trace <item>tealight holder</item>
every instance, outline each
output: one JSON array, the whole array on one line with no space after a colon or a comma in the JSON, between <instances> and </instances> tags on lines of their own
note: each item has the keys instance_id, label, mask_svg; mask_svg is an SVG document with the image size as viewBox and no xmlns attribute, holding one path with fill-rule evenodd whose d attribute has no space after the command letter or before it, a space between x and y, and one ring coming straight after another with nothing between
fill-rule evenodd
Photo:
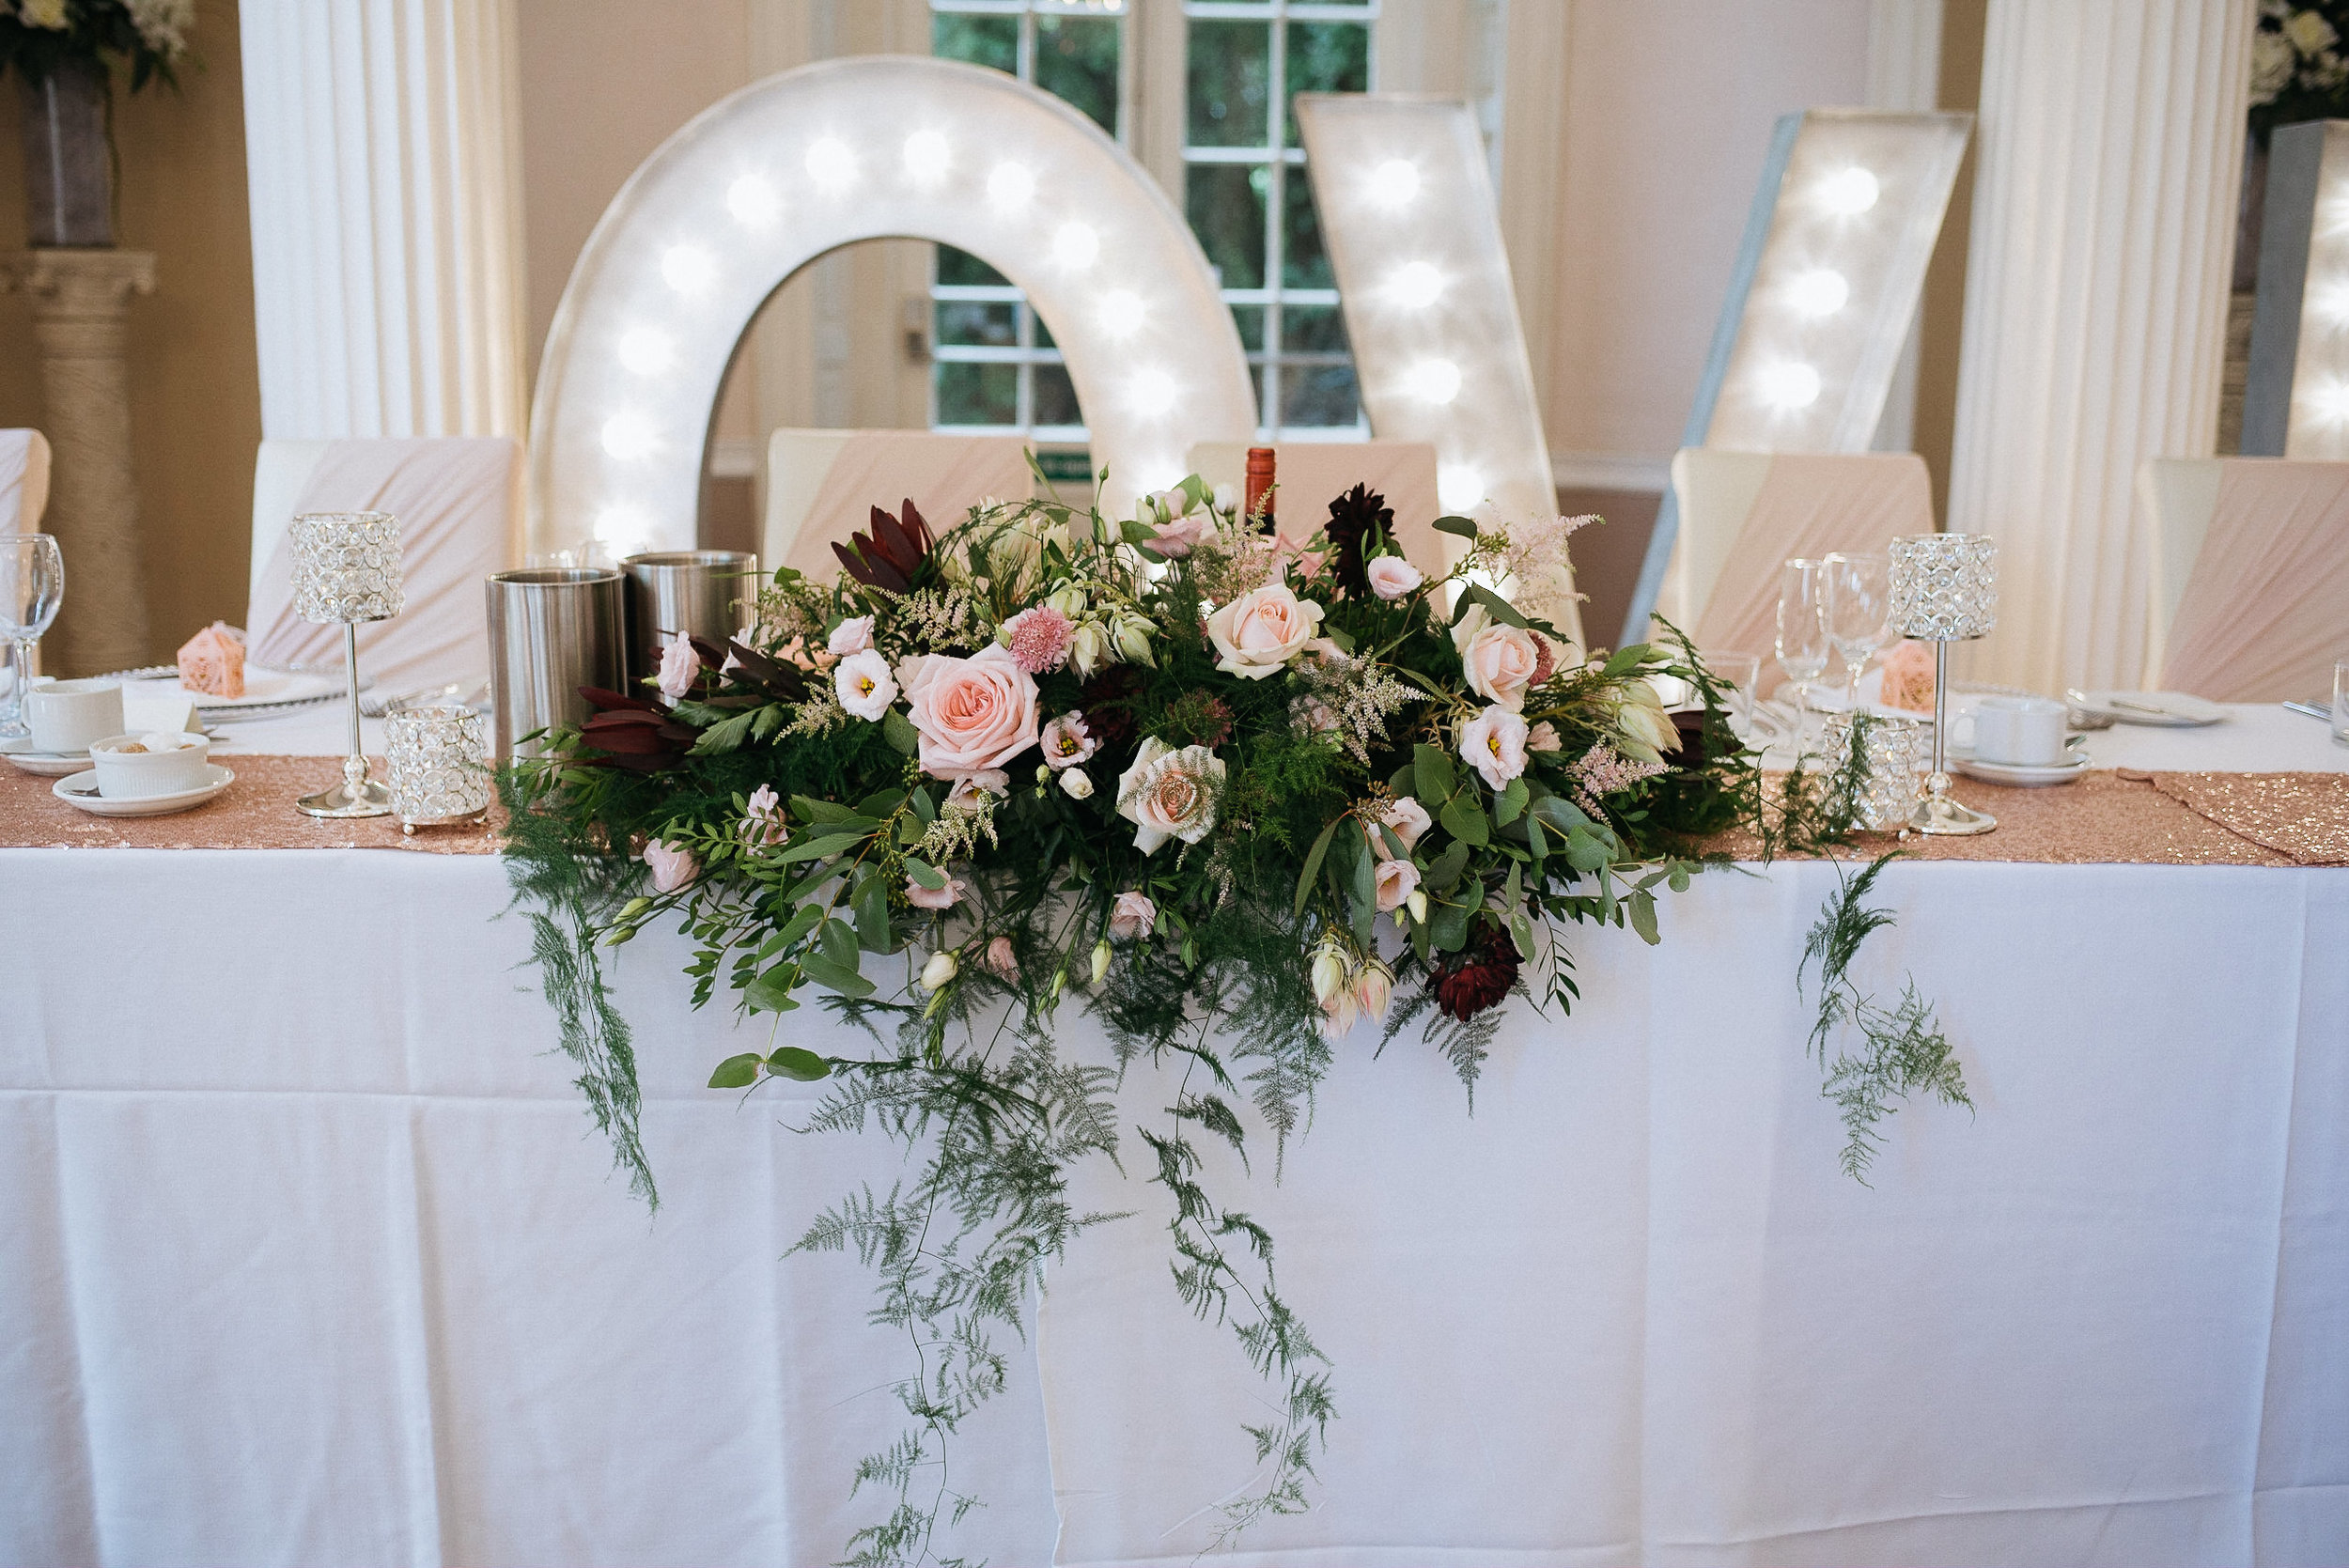
<instances>
[{"instance_id":1,"label":"tealight holder","mask_svg":"<svg viewBox=\"0 0 2349 1568\"><path fill-rule=\"evenodd\" d=\"M313 816L349 818L385 815L393 810L386 785L370 778L362 740L356 633L358 624L390 618L405 607L397 519L382 513L319 513L296 516L289 526L294 613L314 624L341 624L345 629L350 746L340 784L296 800L297 809Z\"/></svg>"},{"instance_id":2,"label":"tealight holder","mask_svg":"<svg viewBox=\"0 0 2349 1568\"><path fill-rule=\"evenodd\" d=\"M1870 831L1897 832L1908 831L1924 795L1926 777L1932 755L1922 722L1859 713L1840 713L1829 716L1825 729L1826 765L1830 776L1852 755L1852 725L1861 724L1859 762L1860 774L1852 802L1855 827Z\"/></svg>"},{"instance_id":3,"label":"tealight holder","mask_svg":"<svg viewBox=\"0 0 2349 1568\"><path fill-rule=\"evenodd\" d=\"M1901 636L1936 644L1935 711L1931 773L1908 825L1913 831L1932 835L1968 835L1986 832L1998 826L1995 816L1954 800L1946 765L1948 677L1947 652L1950 642L1978 639L1996 628L1998 601L1996 543L1988 535L1932 534L1895 537L1890 544L1890 623Z\"/></svg>"},{"instance_id":4,"label":"tealight holder","mask_svg":"<svg viewBox=\"0 0 2349 1568\"><path fill-rule=\"evenodd\" d=\"M384 719L390 804L405 833L412 836L418 828L479 822L491 803L493 788L488 759L488 722L485 715L466 706L425 706L393 710Z\"/></svg>"}]
</instances>

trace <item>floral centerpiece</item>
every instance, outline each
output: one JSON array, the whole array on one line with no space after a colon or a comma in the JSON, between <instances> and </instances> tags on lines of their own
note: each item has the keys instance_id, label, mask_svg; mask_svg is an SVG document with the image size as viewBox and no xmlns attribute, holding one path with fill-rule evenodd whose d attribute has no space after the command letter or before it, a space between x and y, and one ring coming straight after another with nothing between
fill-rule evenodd
<instances>
[{"instance_id":1,"label":"floral centerpiece","mask_svg":"<svg viewBox=\"0 0 2349 1568\"><path fill-rule=\"evenodd\" d=\"M920 1360L895 1387L910 1430L857 1472L894 1501L852 1545L852 1561L919 1560L962 1505L935 1472L946 1436L1004 1380L993 1330L1013 1327L1034 1271L1097 1219L1069 1206L1066 1172L1074 1161L1131 1150L1109 1098L1120 1067L1144 1057L1187 1069L1163 1120L1131 1128L1148 1181L1164 1187L1176 1286L1196 1311L1229 1321L1280 1414L1251 1432L1257 1483L1224 1512L1230 1528L1303 1504L1313 1452L1335 1406L1330 1372L1276 1285L1264 1227L1203 1189L1197 1141L1295 1134L1339 1043L1389 1041L1414 1022L1472 1091L1505 998L1566 1009L1578 992L1562 929L1577 922L1627 926L1653 943L1658 890L1688 885L1692 836L1762 815L1759 773L1730 730L1711 678L1686 650L1636 645L1600 656L1514 604L1562 589L1573 519L1436 523L1459 541L1451 566L1406 558L1382 499L1356 486L1308 537L1285 538L1231 509L1193 477L1120 520L1050 502L987 504L938 535L910 502L841 546L835 582L783 570L757 595L755 630L727 646L676 638L644 694L591 691L598 712L506 776L510 859L579 1080L643 1194L655 1193L637 1139L633 1048L595 956L658 921L690 934L695 1004L723 1001L770 1039L715 1064L713 1088L827 1079L811 1130L879 1128L905 1142L915 1171L888 1194L861 1193L819 1216L801 1247L855 1250L880 1276L877 1320L914 1328ZM798 1032L790 1016L814 1004L869 1026L877 1049L840 1055L841 1032ZM1051 1026L1061 1007L1090 1010L1115 1056L1084 1061ZM1684 737L1658 692L1672 679L1697 696Z\"/></svg>"}]
</instances>

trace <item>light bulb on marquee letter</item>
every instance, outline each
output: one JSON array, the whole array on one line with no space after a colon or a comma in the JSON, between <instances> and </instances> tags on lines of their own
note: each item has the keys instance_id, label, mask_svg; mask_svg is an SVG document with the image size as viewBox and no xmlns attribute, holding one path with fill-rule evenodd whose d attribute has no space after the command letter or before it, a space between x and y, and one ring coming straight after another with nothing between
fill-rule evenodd
<instances>
[{"instance_id":1,"label":"light bulb on marquee letter","mask_svg":"<svg viewBox=\"0 0 2349 1568\"><path fill-rule=\"evenodd\" d=\"M1841 310L1849 300L1849 284L1842 273L1828 268L1813 268L1797 274L1788 285L1788 298L1797 311L1806 316L1816 318L1830 316Z\"/></svg>"},{"instance_id":2,"label":"light bulb on marquee letter","mask_svg":"<svg viewBox=\"0 0 2349 1568\"><path fill-rule=\"evenodd\" d=\"M1373 201L1382 207L1392 210L1400 209L1411 203L1420 190L1421 179L1417 165L1407 159L1394 158L1384 161L1370 172L1369 188Z\"/></svg>"},{"instance_id":3,"label":"light bulb on marquee letter","mask_svg":"<svg viewBox=\"0 0 2349 1568\"><path fill-rule=\"evenodd\" d=\"M1423 309L1436 303L1443 291L1443 276L1431 263L1414 260L1397 269L1388 285L1387 295L1396 304L1408 309Z\"/></svg>"},{"instance_id":4,"label":"light bulb on marquee letter","mask_svg":"<svg viewBox=\"0 0 2349 1568\"><path fill-rule=\"evenodd\" d=\"M1868 211L1876 205L1880 194L1880 182L1870 170L1857 166L1850 166L1834 173L1822 181L1819 190L1820 203L1830 212L1839 216L1851 217Z\"/></svg>"},{"instance_id":5,"label":"light bulb on marquee letter","mask_svg":"<svg viewBox=\"0 0 2349 1568\"><path fill-rule=\"evenodd\" d=\"M1098 128L1033 85L974 66L926 57L868 55L835 58L760 80L712 105L661 147L627 181L581 252L551 327L535 394L530 442L528 551L580 549L597 535L644 549L691 549L696 544L709 417L745 330L778 286L818 257L869 239L906 239L957 247L1002 272L1050 324L1081 411L1094 467L1109 470L1102 504L1121 515L1147 479L1162 481L1190 441L1246 442L1255 430L1255 402L1237 330L1195 238L1143 168Z\"/></svg>"}]
</instances>

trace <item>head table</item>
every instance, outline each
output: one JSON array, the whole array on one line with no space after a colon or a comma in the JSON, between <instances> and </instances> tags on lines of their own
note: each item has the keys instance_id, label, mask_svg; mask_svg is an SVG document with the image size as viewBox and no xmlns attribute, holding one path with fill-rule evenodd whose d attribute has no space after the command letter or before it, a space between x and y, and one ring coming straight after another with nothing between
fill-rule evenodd
<instances>
[{"instance_id":1,"label":"head table","mask_svg":"<svg viewBox=\"0 0 2349 1568\"><path fill-rule=\"evenodd\" d=\"M1373 1061L1374 1029L1348 1037L1309 1131L1248 1195L1283 1245L1281 1286L1333 1361L1337 1407L1312 1511L1252 1530L1237 1560L1296 1565L1916 1561L2298 1564L2349 1560L2349 877L2256 842L2183 802L2173 774L2342 770L2318 721L2248 706L2210 731L2114 730L2089 742L2108 777L2034 798L1962 782L1958 791L2028 822L1890 867L1878 891L1899 922L1864 950L1862 983L1892 991L1911 973L1958 1046L1977 1111L1907 1108L1863 1187L1843 1176L1795 976L1805 933L1844 868L1806 861L1713 871L1664 905L1660 948L1618 931L1573 932L1584 1000L1569 1019L1514 1004L1470 1113L1445 1063L1408 1037ZM401 843L396 828L227 811L241 792L314 788L333 772L241 753L334 754L342 721L331 712L245 726L221 752L247 776L216 808L146 823L93 824L12 773L0 785L0 1563L824 1562L871 1511L846 1496L853 1462L894 1434L904 1337L865 1323L867 1279L850 1258L779 1258L820 1205L896 1166L885 1141L801 1137L787 1084L745 1102L701 1085L737 1038L725 1015L689 1013L678 940L647 933L614 961L646 1077L645 1139L664 1199L656 1216L630 1198L581 1108L487 834ZM1091 1168L1076 1207L1143 1211L1086 1234L1048 1282L1010 1388L957 1446L957 1482L987 1498L954 1545L1001 1564L1187 1562L1209 1540L1213 1504L1240 1488L1263 1396L1220 1327L1191 1320L1167 1281L1158 1191ZM2065 798L2094 787L2141 798L2145 832L2105 851L2064 824ZM1171 1090L1138 1067L1122 1092L1137 1107Z\"/></svg>"}]
</instances>

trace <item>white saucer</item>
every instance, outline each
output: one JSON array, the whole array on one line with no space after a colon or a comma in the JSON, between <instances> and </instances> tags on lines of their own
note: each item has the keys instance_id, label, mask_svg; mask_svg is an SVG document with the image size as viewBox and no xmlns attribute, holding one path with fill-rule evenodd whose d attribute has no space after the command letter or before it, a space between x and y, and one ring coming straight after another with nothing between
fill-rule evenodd
<instances>
[{"instance_id":1,"label":"white saucer","mask_svg":"<svg viewBox=\"0 0 2349 1568\"><path fill-rule=\"evenodd\" d=\"M29 736L0 739L0 753L22 771L38 776L58 778L89 769L90 763L86 749L64 753L36 751Z\"/></svg>"},{"instance_id":2,"label":"white saucer","mask_svg":"<svg viewBox=\"0 0 2349 1568\"><path fill-rule=\"evenodd\" d=\"M2068 691L2065 695L2071 706L2083 712L2123 723L2160 727L2195 727L2220 722L2228 716L2221 706L2187 693L2168 691Z\"/></svg>"},{"instance_id":3,"label":"white saucer","mask_svg":"<svg viewBox=\"0 0 2349 1568\"><path fill-rule=\"evenodd\" d=\"M53 784L53 795L92 815L113 817L136 817L168 815L201 805L225 790L236 779L232 770L218 764L207 764L209 783L196 789L163 795L128 799L107 799L98 794L96 770L86 769Z\"/></svg>"},{"instance_id":4,"label":"white saucer","mask_svg":"<svg viewBox=\"0 0 2349 1568\"><path fill-rule=\"evenodd\" d=\"M2076 752L2067 762L2051 765L2026 765L1996 763L1952 754L1947 759L1952 770L1984 782L2012 786L2032 787L2068 784L2092 768L2092 760L2084 753Z\"/></svg>"}]
</instances>

